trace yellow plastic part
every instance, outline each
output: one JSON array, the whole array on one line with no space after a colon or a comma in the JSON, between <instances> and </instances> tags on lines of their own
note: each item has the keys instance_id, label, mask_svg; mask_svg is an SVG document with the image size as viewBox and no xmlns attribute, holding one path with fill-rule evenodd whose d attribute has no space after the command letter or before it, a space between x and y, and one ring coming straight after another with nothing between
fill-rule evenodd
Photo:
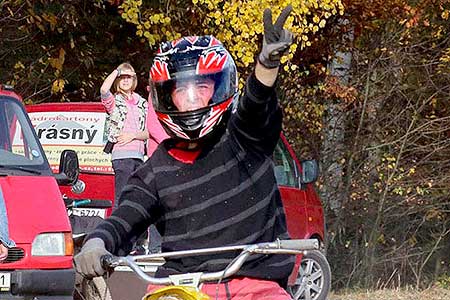
<instances>
[{"instance_id":1,"label":"yellow plastic part","mask_svg":"<svg viewBox=\"0 0 450 300\"><path fill-rule=\"evenodd\" d=\"M205 294L193 287L187 286L167 286L150 293L146 294L141 300L208 300L211 298Z\"/></svg>"}]
</instances>

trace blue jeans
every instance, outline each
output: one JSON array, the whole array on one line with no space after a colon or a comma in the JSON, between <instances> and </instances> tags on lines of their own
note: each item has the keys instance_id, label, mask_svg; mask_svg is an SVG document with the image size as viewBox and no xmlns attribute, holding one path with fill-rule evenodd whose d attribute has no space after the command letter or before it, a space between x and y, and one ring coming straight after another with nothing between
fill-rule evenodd
<instances>
[{"instance_id":1,"label":"blue jeans","mask_svg":"<svg viewBox=\"0 0 450 300\"><path fill-rule=\"evenodd\" d=\"M113 210L115 210L119 205L120 195L128 180L131 175L143 162L139 159L131 158L123 159L112 160L112 166L114 170L115 174L115 198ZM160 249L161 241L161 237L155 226L151 224L150 229L150 243L149 247L152 252L156 252ZM138 243L141 243L148 238L148 232L144 232L138 239Z\"/></svg>"},{"instance_id":2,"label":"blue jeans","mask_svg":"<svg viewBox=\"0 0 450 300\"><path fill-rule=\"evenodd\" d=\"M113 210L115 210L119 206L120 196L128 180L131 175L139 166L143 164L142 160L134 158L126 158L124 159L120 159L112 160L112 166L114 170L115 176L115 198Z\"/></svg>"}]
</instances>

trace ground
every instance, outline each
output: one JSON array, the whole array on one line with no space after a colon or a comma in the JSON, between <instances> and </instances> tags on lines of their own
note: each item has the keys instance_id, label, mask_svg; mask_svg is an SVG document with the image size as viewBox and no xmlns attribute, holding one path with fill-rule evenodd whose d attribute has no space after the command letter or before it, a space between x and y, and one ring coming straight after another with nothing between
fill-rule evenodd
<instances>
[{"instance_id":1,"label":"ground","mask_svg":"<svg viewBox=\"0 0 450 300\"><path fill-rule=\"evenodd\" d=\"M328 298L328 300L423 300L450 300L450 289L446 289L436 287L420 291L409 289L382 290L372 291L346 292L331 293Z\"/></svg>"}]
</instances>

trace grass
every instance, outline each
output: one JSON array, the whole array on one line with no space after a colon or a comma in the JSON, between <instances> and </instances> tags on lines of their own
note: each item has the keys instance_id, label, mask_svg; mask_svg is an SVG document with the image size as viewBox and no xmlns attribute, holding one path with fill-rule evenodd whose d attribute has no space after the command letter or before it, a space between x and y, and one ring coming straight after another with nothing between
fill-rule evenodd
<instances>
[{"instance_id":1,"label":"grass","mask_svg":"<svg viewBox=\"0 0 450 300\"><path fill-rule=\"evenodd\" d=\"M450 290L438 287L434 287L428 289L419 291L412 289L387 289L371 291L345 291L337 293L330 293L328 300L423 300L450 300Z\"/></svg>"}]
</instances>

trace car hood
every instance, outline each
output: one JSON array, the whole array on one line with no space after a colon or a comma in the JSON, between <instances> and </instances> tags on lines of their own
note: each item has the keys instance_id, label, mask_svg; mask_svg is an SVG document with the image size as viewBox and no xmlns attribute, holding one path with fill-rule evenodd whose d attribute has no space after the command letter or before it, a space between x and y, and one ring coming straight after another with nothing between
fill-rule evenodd
<instances>
[{"instance_id":1,"label":"car hood","mask_svg":"<svg viewBox=\"0 0 450 300\"><path fill-rule=\"evenodd\" d=\"M17 244L26 243L32 243L37 234L47 232L70 232L71 230L64 203L61 196L56 180L50 176L2 176L0 179L0 185L7 210L10 236Z\"/></svg>"}]
</instances>

